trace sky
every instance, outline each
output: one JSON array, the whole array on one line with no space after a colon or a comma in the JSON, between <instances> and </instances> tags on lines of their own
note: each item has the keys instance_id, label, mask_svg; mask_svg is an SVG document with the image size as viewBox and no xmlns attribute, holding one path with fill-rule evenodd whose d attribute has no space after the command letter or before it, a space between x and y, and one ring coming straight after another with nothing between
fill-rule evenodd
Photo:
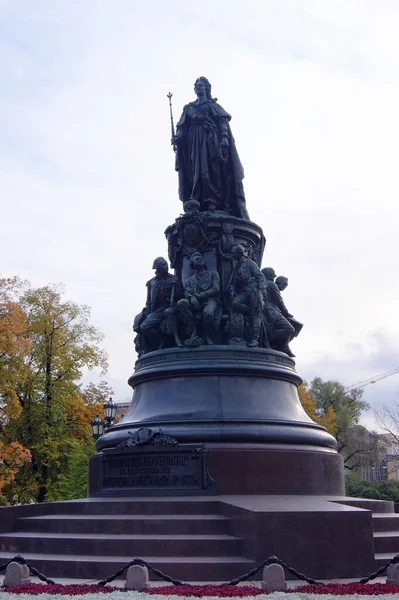
<instances>
[{"instance_id":1,"label":"sky","mask_svg":"<svg viewBox=\"0 0 399 600\"><path fill-rule=\"evenodd\" d=\"M299 374L308 381L317 376L349 385L399 367L398 272L399 179L398 175L399 107L399 3L395 0L168 0L0 0L0 239L1 273L28 279L34 287L63 281L68 299L91 306L92 321L105 335L103 346L110 358L107 378L119 403L132 396L127 381L135 365L132 320L145 303L145 283L152 275L152 260L168 251L163 231L181 212L170 132L167 92L172 91L175 121L186 103L195 99L192 85L197 77L206 75L219 102L232 116L231 125L245 173L244 185L250 218L262 227L267 240L263 263L290 279L284 298L290 312L306 325L292 345ZM364 388L364 399L371 405L362 422L373 429L375 412L399 402L399 374Z\"/></svg>"}]
</instances>

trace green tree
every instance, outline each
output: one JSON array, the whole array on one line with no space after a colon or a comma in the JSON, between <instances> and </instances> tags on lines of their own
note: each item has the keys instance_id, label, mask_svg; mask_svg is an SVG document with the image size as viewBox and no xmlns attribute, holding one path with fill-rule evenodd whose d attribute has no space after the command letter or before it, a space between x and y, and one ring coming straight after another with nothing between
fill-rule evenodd
<instances>
[{"instance_id":1,"label":"green tree","mask_svg":"<svg viewBox=\"0 0 399 600\"><path fill-rule=\"evenodd\" d=\"M28 449L17 441L7 437L6 432L7 428L17 420L21 413L21 407L15 389L16 384L20 385L25 381L28 371L27 366L30 349L30 343L26 335L27 321L24 311L15 300L16 294L22 290L24 284L16 277L7 279L0 277L0 500L2 496L4 487L14 481L16 475L23 466L31 460L31 455Z\"/></svg>"},{"instance_id":2,"label":"green tree","mask_svg":"<svg viewBox=\"0 0 399 600\"><path fill-rule=\"evenodd\" d=\"M77 443L81 445L83 454L92 451L89 424L94 412L98 412L98 401L103 399L106 390L92 385L82 391L80 383L84 371L99 367L105 372L107 365L106 355L99 345L102 339L100 332L89 323L90 313L89 308L64 299L62 286L47 286L35 289L25 285L24 289L16 290L16 302L25 319L25 326L20 336L27 341L27 351L22 360L24 366L23 377L9 377L4 379L8 387L8 398L13 398L18 407L18 417L8 421L3 430L3 439L7 442L16 441L29 450L32 458L31 463L23 466L12 485L5 487L8 497L17 494L20 501L32 499L39 501L57 499L60 482L68 471L78 452ZM4 360L10 366L15 359L15 353L11 352Z\"/></svg>"},{"instance_id":3,"label":"green tree","mask_svg":"<svg viewBox=\"0 0 399 600\"><path fill-rule=\"evenodd\" d=\"M334 435L337 441L337 450L343 456L345 467L350 470L357 469L372 463L378 451L378 437L359 424L359 420L363 411L369 408L368 403L362 400L363 390L357 388L345 393L345 387L337 381L324 381L320 378L315 378L310 384L310 391L315 403L315 410L317 415L326 414L331 407L335 414L335 431Z\"/></svg>"},{"instance_id":4,"label":"green tree","mask_svg":"<svg viewBox=\"0 0 399 600\"><path fill-rule=\"evenodd\" d=\"M65 409L65 417L70 436L68 446L67 468L63 469L58 475L56 483L50 489L47 500L65 500L86 497L87 493L89 458L95 453L95 444L90 425L96 414L103 416L103 406L113 392L105 381L97 385L90 383L82 390L81 395L77 395L71 398Z\"/></svg>"},{"instance_id":5,"label":"green tree","mask_svg":"<svg viewBox=\"0 0 399 600\"><path fill-rule=\"evenodd\" d=\"M90 457L95 453L95 441L91 436L87 436L84 440L78 440L71 438L68 445L69 450L68 455L68 468L59 473L58 479L52 486L47 496L47 500L65 500L83 498L87 496L88 479L88 466Z\"/></svg>"},{"instance_id":6,"label":"green tree","mask_svg":"<svg viewBox=\"0 0 399 600\"><path fill-rule=\"evenodd\" d=\"M336 415L333 406L328 406L326 410L316 409L316 402L308 386L308 384L305 380L298 388L298 393L301 404L307 414L313 421L326 428L327 431L332 435L334 435L336 430Z\"/></svg>"}]
</instances>

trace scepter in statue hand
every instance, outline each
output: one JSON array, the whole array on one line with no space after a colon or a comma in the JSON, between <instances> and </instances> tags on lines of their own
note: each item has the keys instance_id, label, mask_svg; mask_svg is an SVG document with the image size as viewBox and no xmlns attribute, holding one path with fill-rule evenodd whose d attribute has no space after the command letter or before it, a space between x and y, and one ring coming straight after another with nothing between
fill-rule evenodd
<instances>
[{"instance_id":1,"label":"scepter in statue hand","mask_svg":"<svg viewBox=\"0 0 399 600\"><path fill-rule=\"evenodd\" d=\"M170 113L171 127L171 143L173 147L173 149L175 152L177 148L176 143L176 136L175 132L173 116L171 99L173 95L170 91L167 95L167 96L169 100Z\"/></svg>"}]
</instances>

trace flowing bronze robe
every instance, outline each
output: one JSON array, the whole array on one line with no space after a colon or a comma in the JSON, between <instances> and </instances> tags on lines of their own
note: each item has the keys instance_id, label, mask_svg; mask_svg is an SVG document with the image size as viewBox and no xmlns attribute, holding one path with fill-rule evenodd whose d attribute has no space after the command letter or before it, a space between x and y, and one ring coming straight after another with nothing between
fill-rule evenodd
<instances>
[{"instance_id":1,"label":"flowing bronze robe","mask_svg":"<svg viewBox=\"0 0 399 600\"><path fill-rule=\"evenodd\" d=\"M242 181L244 177L243 169L236 149L235 142L229 124L231 117L215 100L209 100L203 103L193 102L185 106L181 117L177 125L177 135L181 138L177 148L176 157L176 169L179 175L179 196L181 201L185 202L193 198L199 202L202 210L214 209L223 211L238 217L249 219L245 204L245 198ZM229 145L227 161L222 159L219 151L222 134L227 134Z\"/></svg>"}]
</instances>

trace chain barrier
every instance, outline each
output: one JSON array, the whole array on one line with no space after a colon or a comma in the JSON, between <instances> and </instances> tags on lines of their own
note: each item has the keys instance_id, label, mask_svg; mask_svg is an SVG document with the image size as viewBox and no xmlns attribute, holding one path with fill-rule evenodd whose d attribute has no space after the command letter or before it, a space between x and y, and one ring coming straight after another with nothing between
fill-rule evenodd
<instances>
[{"instance_id":1,"label":"chain barrier","mask_svg":"<svg viewBox=\"0 0 399 600\"><path fill-rule=\"evenodd\" d=\"M103 586L111 582L124 573L129 567L134 565L145 566L150 570L157 576L170 583L177 586L184 585L188 585L178 580L173 578L152 566L151 564L140 558L136 558L120 569L113 575L104 580L98 582L98 586Z\"/></svg>"},{"instance_id":2,"label":"chain barrier","mask_svg":"<svg viewBox=\"0 0 399 600\"><path fill-rule=\"evenodd\" d=\"M359 583L367 583L371 580L374 579L380 575L392 564L398 564L399 562L399 554L394 556L391 560L383 565L376 571L371 574L367 577L360 580Z\"/></svg>"},{"instance_id":3,"label":"chain barrier","mask_svg":"<svg viewBox=\"0 0 399 600\"><path fill-rule=\"evenodd\" d=\"M228 582L226 585L235 586L239 583L251 579L262 569L266 566L273 564L278 564L301 581L305 581L312 585L322 585L323 583L307 576L299 572L294 568L288 565L276 556L270 556L267 560L252 569L247 573L239 577ZM137 558L128 563L106 579L102 580L97 583L98 586L104 586L119 577L131 566L137 565L147 567L153 574L167 582L177 586L185 585L189 585L164 573L143 559ZM0 565L0 572L4 571L11 562L16 562L28 566L30 573L46 583L55 585L55 582L39 572L36 568L31 565L22 556L18 555L11 559L3 565ZM393 557L393 558L367 577L360 579L358 583L365 584L374 579L385 572L390 565L399 563L399 553Z\"/></svg>"},{"instance_id":4,"label":"chain barrier","mask_svg":"<svg viewBox=\"0 0 399 600\"><path fill-rule=\"evenodd\" d=\"M306 583L317 585L321 583L311 578L309 578L297 571L292 567L289 566L276 556L272 556L259 565L240 577L232 580L226 585L234 586L241 582L245 581L252 578L260 570L266 566L273 564L279 564L288 571L296 576L296 578L308 582Z\"/></svg>"},{"instance_id":5,"label":"chain barrier","mask_svg":"<svg viewBox=\"0 0 399 600\"><path fill-rule=\"evenodd\" d=\"M12 562L16 562L22 565L26 565L29 569L30 573L38 578L48 584L55 584L55 582L39 572L36 568L31 565L22 556L18 555L11 559L5 564L0 566L0 572L6 569L8 565Z\"/></svg>"}]
</instances>

